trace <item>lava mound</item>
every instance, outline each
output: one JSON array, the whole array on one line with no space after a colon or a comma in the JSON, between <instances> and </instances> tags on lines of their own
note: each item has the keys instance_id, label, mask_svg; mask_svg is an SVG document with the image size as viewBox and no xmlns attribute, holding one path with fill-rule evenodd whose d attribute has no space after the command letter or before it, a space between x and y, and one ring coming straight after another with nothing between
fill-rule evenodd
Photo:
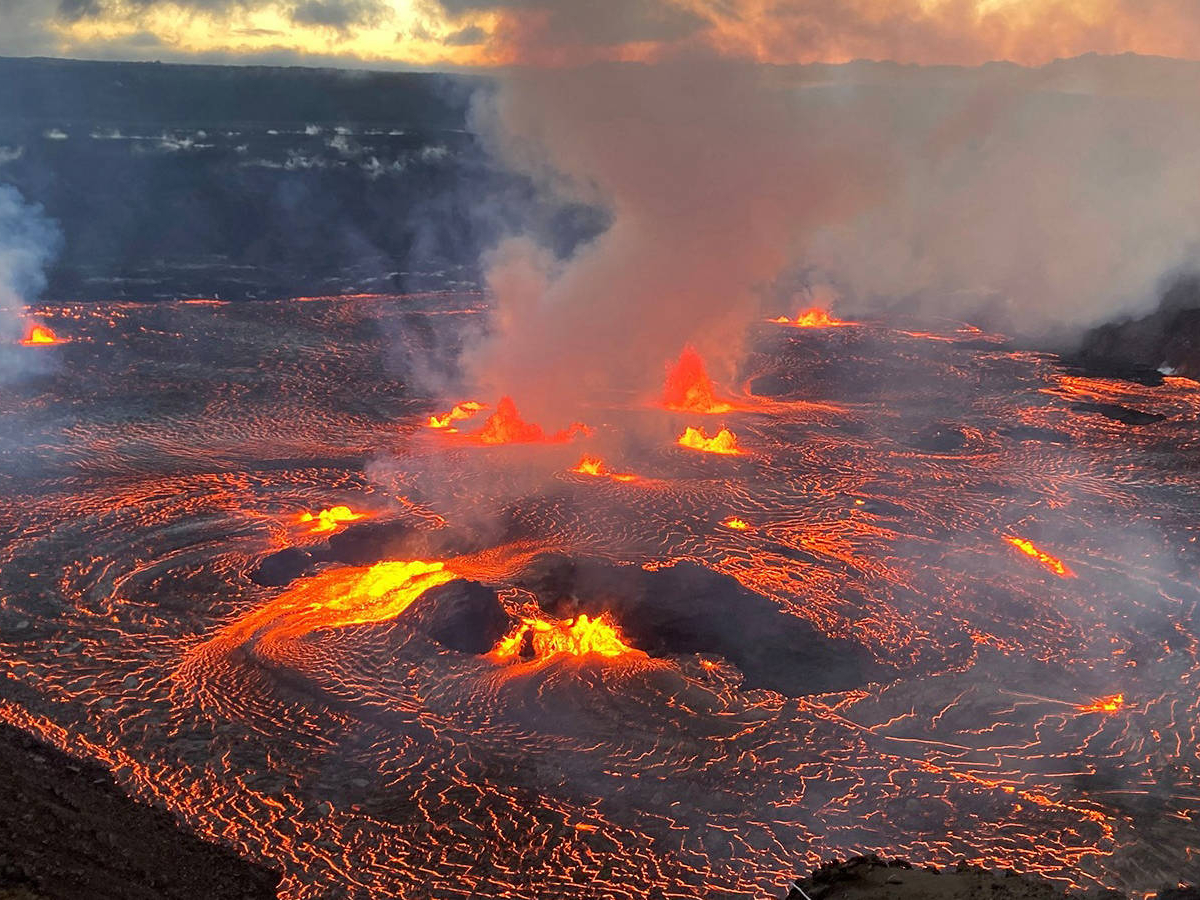
<instances>
[{"instance_id":1,"label":"lava mound","mask_svg":"<svg viewBox=\"0 0 1200 900\"><path fill-rule=\"evenodd\" d=\"M549 553L536 557L517 579L517 586L533 592L543 610L558 618L609 613L631 645L653 656L702 653L718 655L740 668L747 688L766 688L791 696L849 689L889 674L862 646L850 640L830 638L805 621L782 611L774 602L744 587L735 579L689 561L651 571L595 558Z\"/></svg>"},{"instance_id":2,"label":"lava mound","mask_svg":"<svg viewBox=\"0 0 1200 900\"><path fill-rule=\"evenodd\" d=\"M297 578L312 573L316 561L313 554L299 548L290 547L265 556L249 574L250 579L260 586L271 587L285 586Z\"/></svg>"},{"instance_id":3,"label":"lava mound","mask_svg":"<svg viewBox=\"0 0 1200 900\"><path fill-rule=\"evenodd\" d=\"M410 611L413 618L431 639L443 647L463 653L486 654L512 627L512 621L499 600L495 591L479 582L457 579L426 591Z\"/></svg>"}]
</instances>

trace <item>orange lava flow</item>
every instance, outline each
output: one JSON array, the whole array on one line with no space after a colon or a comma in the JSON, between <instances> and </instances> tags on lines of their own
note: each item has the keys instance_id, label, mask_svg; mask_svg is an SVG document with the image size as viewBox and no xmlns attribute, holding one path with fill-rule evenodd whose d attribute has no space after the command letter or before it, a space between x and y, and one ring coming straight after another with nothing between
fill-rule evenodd
<instances>
[{"instance_id":1,"label":"orange lava flow","mask_svg":"<svg viewBox=\"0 0 1200 900\"><path fill-rule=\"evenodd\" d=\"M491 655L498 662L511 662L521 659L534 659L542 661L561 655L582 657L593 654L609 658L642 654L624 642L619 630L603 615L593 619L581 613L577 618L555 621L539 618L524 618L519 626L496 645Z\"/></svg>"},{"instance_id":2,"label":"orange lava flow","mask_svg":"<svg viewBox=\"0 0 1200 900\"><path fill-rule=\"evenodd\" d=\"M661 401L665 407L672 410L706 414L721 413L734 409L733 404L717 397L713 383L707 373L703 360L694 347L687 345L683 350L677 362L669 368Z\"/></svg>"},{"instance_id":3,"label":"orange lava flow","mask_svg":"<svg viewBox=\"0 0 1200 900\"><path fill-rule=\"evenodd\" d=\"M723 428L715 435L710 438L705 435L703 429L687 427L684 433L677 439L677 443L683 447L710 453L726 455L740 455L744 452L738 447L736 436L727 429Z\"/></svg>"},{"instance_id":4,"label":"orange lava flow","mask_svg":"<svg viewBox=\"0 0 1200 900\"><path fill-rule=\"evenodd\" d=\"M470 436L481 443L491 445L519 443L565 443L579 434L589 434L589 429L581 423L575 423L551 435L547 435L540 425L525 422L521 417L513 400L505 395L499 402L496 410L485 422L482 428Z\"/></svg>"},{"instance_id":5,"label":"orange lava flow","mask_svg":"<svg viewBox=\"0 0 1200 900\"><path fill-rule=\"evenodd\" d=\"M41 346L62 343L53 330L47 326L37 323L30 323L26 330L25 337L21 340L21 344L27 346Z\"/></svg>"},{"instance_id":6,"label":"orange lava flow","mask_svg":"<svg viewBox=\"0 0 1200 900\"><path fill-rule=\"evenodd\" d=\"M1125 701L1123 692L1116 694L1095 699L1092 703L1078 706L1078 711L1087 713L1096 712L1110 714L1120 711L1124 707Z\"/></svg>"},{"instance_id":7,"label":"orange lava flow","mask_svg":"<svg viewBox=\"0 0 1200 900\"><path fill-rule=\"evenodd\" d=\"M790 319L783 315L770 321L780 324L806 328L817 328L838 327L853 324L832 317L827 311L817 307L813 307L799 313L795 319Z\"/></svg>"},{"instance_id":8,"label":"orange lava flow","mask_svg":"<svg viewBox=\"0 0 1200 900\"><path fill-rule=\"evenodd\" d=\"M229 625L218 635L221 643L244 643L257 636L260 642L300 637L316 630L336 628L388 621L399 615L428 590L455 579L459 575L440 561L386 561L367 567L347 567L330 570L302 579L259 609Z\"/></svg>"},{"instance_id":9,"label":"orange lava flow","mask_svg":"<svg viewBox=\"0 0 1200 900\"><path fill-rule=\"evenodd\" d=\"M300 524L308 525L308 532L314 534L332 532L349 522L356 521L367 517L366 513L355 512L345 505L338 505L327 509L323 509L315 514L307 511L300 514L296 519Z\"/></svg>"},{"instance_id":10,"label":"orange lava flow","mask_svg":"<svg viewBox=\"0 0 1200 900\"><path fill-rule=\"evenodd\" d=\"M1036 560L1059 577L1069 578L1074 577L1074 573L1060 560L1042 551L1031 542L1022 538L1006 536L1004 540L1028 556Z\"/></svg>"},{"instance_id":11,"label":"orange lava flow","mask_svg":"<svg viewBox=\"0 0 1200 900\"><path fill-rule=\"evenodd\" d=\"M432 415L428 418L427 426L436 429L451 429L454 422L469 418L478 412L486 408L486 405L475 401L465 401L456 405L447 413L440 415Z\"/></svg>"},{"instance_id":12,"label":"orange lava flow","mask_svg":"<svg viewBox=\"0 0 1200 900\"><path fill-rule=\"evenodd\" d=\"M733 530L743 531L750 530L750 525L742 519L735 517L730 517L722 521L722 525Z\"/></svg>"},{"instance_id":13,"label":"orange lava flow","mask_svg":"<svg viewBox=\"0 0 1200 900\"><path fill-rule=\"evenodd\" d=\"M629 473L615 473L610 471L602 460L594 457L584 456L574 468L569 470L574 473L598 477L606 477L616 481L629 482L636 480L636 476Z\"/></svg>"}]
</instances>

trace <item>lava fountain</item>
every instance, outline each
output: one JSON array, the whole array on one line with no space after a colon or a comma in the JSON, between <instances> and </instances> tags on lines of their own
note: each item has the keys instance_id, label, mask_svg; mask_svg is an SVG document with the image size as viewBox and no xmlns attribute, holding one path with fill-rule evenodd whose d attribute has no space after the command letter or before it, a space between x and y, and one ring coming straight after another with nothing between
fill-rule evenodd
<instances>
[{"instance_id":1,"label":"lava fountain","mask_svg":"<svg viewBox=\"0 0 1200 900\"><path fill-rule=\"evenodd\" d=\"M775 323L794 327L807 328L819 328L842 327L852 325L853 323L837 319L825 310L818 307L812 307L799 313L794 320L785 316L781 316L770 320Z\"/></svg>"},{"instance_id":2,"label":"lava fountain","mask_svg":"<svg viewBox=\"0 0 1200 900\"><path fill-rule=\"evenodd\" d=\"M603 477L622 482L632 482L638 477L630 473L617 473L610 471L604 461L598 458L590 456L584 456L575 467L569 470L573 473L595 477Z\"/></svg>"},{"instance_id":3,"label":"lava fountain","mask_svg":"<svg viewBox=\"0 0 1200 900\"><path fill-rule=\"evenodd\" d=\"M500 399L495 412L490 415L479 430L468 435L476 442L487 445L534 443L565 443L580 435L586 435L590 431L585 424L576 422L561 430L548 435L540 425L524 421L511 397L505 396Z\"/></svg>"},{"instance_id":4,"label":"lava fountain","mask_svg":"<svg viewBox=\"0 0 1200 900\"><path fill-rule=\"evenodd\" d=\"M736 407L732 402L717 396L715 386L708 375L703 359L695 348L689 345L683 349L678 360L668 368L661 404L669 410L705 414L727 413Z\"/></svg>"},{"instance_id":5,"label":"lava fountain","mask_svg":"<svg viewBox=\"0 0 1200 900\"><path fill-rule=\"evenodd\" d=\"M543 662L558 656L585 657L591 655L608 658L645 655L628 645L623 639L618 628L604 615L594 618L581 614L574 619L552 620L539 617L523 618L520 624L494 648L491 655L496 661L504 663L533 660Z\"/></svg>"},{"instance_id":6,"label":"lava fountain","mask_svg":"<svg viewBox=\"0 0 1200 900\"><path fill-rule=\"evenodd\" d=\"M322 534L336 531L349 523L363 519L367 517L366 513L356 512L346 505L337 505L326 509L322 509L315 514L308 511L300 513L297 517L297 522L306 527L308 534Z\"/></svg>"},{"instance_id":7,"label":"lava fountain","mask_svg":"<svg viewBox=\"0 0 1200 900\"><path fill-rule=\"evenodd\" d=\"M35 322L30 322L20 343L25 346L44 346L64 343L49 326Z\"/></svg>"},{"instance_id":8,"label":"lava fountain","mask_svg":"<svg viewBox=\"0 0 1200 900\"><path fill-rule=\"evenodd\" d=\"M486 405L475 401L465 401L455 405L449 412L439 415L435 414L430 416L427 421L427 427L440 430L454 431L453 423L459 421L470 418L487 407Z\"/></svg>"},{"instance_id":9,"label":"lava fountain","mask_svg":"<svg viewBox=\"0 0 1200 900\"><path fill-rule=\"evenodd\" d=\"M724 455L741 455L745 452L739 447L736 436L732 432L725 428L720 429L713 437L707 437L703 429L699 429L689 426L677 440L678 445L686 448L709 453Z\"/></svg>"}]
</instances>

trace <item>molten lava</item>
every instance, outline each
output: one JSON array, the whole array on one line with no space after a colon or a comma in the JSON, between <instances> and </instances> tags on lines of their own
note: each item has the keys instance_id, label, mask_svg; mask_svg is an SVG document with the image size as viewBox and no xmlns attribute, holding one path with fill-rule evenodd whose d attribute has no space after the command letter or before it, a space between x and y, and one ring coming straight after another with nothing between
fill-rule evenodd
<instances>
[{"instance_id":1,"label":"molten lava","mask_svg":"<svg viewBox=\"0 0 1200 900\"><path fill-rule=\"evenodd\" d=\"M703 360L695 348L689 345L684 348L677 362L668 369L662 400L664 407L674 410L705 414L728 412L734 408L733 404L717 397L714 386L707 373Z\"/></svg>"},{"instance_id":2,"label":"molten lava","mask_svg":"<svg viewBox=\"0 0 1200 900\"><path fill-rule=\"evenodd\" d=\"M730 517L722 521L722 525L733 530L743 531L750 530L750 525L743 520L737 517Z\"/></svg>"},{"instance_id":3,"label":"molten lava","mask_svg":"<svg viewBox=\"0 0 1200 900\"><path fill-rule=\"evenodd\" d=\"M427 590L455 579L458 575L440 561L386 561L367 567L346 567L329 570L300 580L265 605L230 625L218 635L219 645L244 643L257 636L259 643L301 637L319 629L341 628L356 625L389 621L402 613Z\"/></svg>"},{"instance_id":4,"label":"molten lava","mask_svg":"<svg viewBox=\"0 0 1200 900\"><path fill-rule=\"evenodd\" d=\"M501 662L511 662L521 659L535 659L541 662L563 654L579 657L593 654L609 658L641 653L625 643L618 629L603 615L594 619L581 613L577 618L553 621L541 618L524 618L519 626L509 635L501 640L492 651L493 658Z\"/></svg>"},{"instance_id":5,"label":"molten lava","mask_svg":"<svg viewBox=\"0 0 1200 900\"><path fill-rule=\"evenodd\" d=\"M597 477L606 477L616 481L629 482L636 480L636 475L628 473L615 473L610 471L602 460L594 457L584 456L576 466L569 471L573 473Z\"/></svg>"},{"instance_id":6,"label":"molten lava","mask_svg":"<svg viewBox=\"0 0 1200 900\"><path fill-rule=\"evenodd\" d=\"M513 400L505 395L499 402L496 410L485 422L480 430L471 435L480 443L492 445L518 443L565 443L579 434L589 434L589 429L581 423L572 423L569 427L548 436L540 425L525 422L521 417Z\"/></svg>"},{"instance_id":7,"label":"molten lava","mask_svg":"<svg viewBox=\"0 0 1200 900\"><path fill-rule=\"evenodd\" d=\"M365 518L367 514L355 512L345 505L338 505L327 509L323 509L315 514L307 511L300 514L297 519L299 523L310 526L307 530L313 534L324 533L334 531L347 523Z\"/></svg>"},{"instance_id":8,"label":"molten lava","mask_svg":"<svg viewBox=\"0 0 1200 900\"><path fill-rule=\"evenodd\" d=\"M770 321L795 327L816 328L838 327L853 324L832 317L827 311L817 307L814 307L800 312L794 320L783 315Z\"/></svg>"},{"instance_id":9,"label":"molten lava","mask_svg":"<svg viewBox=\"0 0 1200 900\"><path fill-rule=\"evenodd\" d=\"M740 455L744 452L739 448L735 435L727 429L723 428L712 437L707 437L702 429L687 427L684 433L677 439L677 443L683 447L710 453L726 455Z\"/></svg>"},{"instance_id":10,"label":"molten lava","mask_svg":"<svg viewBox=\"0 0 1200 900\"><path fill-rule=\"evenodd\" d=\"M1036 560L1059 577L1069 578L1074 577L1074 573L1060 560L1046 553L1038 548L1031 542L1026 539L1015 537L1005 537L1004 540L1026 555Z\"/></svg>"},{"instance_id":11,"label":"molten lava","mask_svg":"<svg viewBox=\"0 0 1200 900\"><path fill-rule=\"evenodd\" d=\"M1079 711L1087 713L1094 712L1109 714L1120 711L1124 707L1125 701L1123 693L1120 693L1095 699L1092 703L1078 706Z\"/></svg>"},{"instance_id":12,"label":"molten lava","mask_svg":"<svg viewBox=\"0 0 1200 900\"><path fill-rule=\"evenodd\" d=\"M62 342L51 328L42 324L31 322L28 326L24 337L21 342L24 346L40 346L57 344Z\"/></svg>"},{"instance_id":13,"label":"molten lava","mask_svg":"<svg viewBox=\"0 0 1200 900\"><path fill-rule=\"evenodd\" d=\"M447 429L453 431L452 424L457 421L469 418L487 407L486 405L475 401L465 401L456 405L448 412L442 415L432 415L428 418L427 426L436 429Z\"/></svg>"}]
</instances>

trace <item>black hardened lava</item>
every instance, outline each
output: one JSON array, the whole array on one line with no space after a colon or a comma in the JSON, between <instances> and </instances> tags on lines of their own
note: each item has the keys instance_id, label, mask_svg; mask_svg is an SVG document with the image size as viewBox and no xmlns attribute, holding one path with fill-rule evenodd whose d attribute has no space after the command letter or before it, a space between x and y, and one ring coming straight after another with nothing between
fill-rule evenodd
<instances>
[{"instance_id":1,"label":"black hardened lava","mask_svg":"<svg viewBox=\"0 0 1200 900\"><path fill-rule=\"evenodd\" d=\"M276 872L242 859L237 854L185 831L167 811L131 800L101 765L74 758L12 726L0 724L0 893L0 897L65 900L168 900L264 900L275 897L280 879Z\"/></svg>"}]
</instances>

